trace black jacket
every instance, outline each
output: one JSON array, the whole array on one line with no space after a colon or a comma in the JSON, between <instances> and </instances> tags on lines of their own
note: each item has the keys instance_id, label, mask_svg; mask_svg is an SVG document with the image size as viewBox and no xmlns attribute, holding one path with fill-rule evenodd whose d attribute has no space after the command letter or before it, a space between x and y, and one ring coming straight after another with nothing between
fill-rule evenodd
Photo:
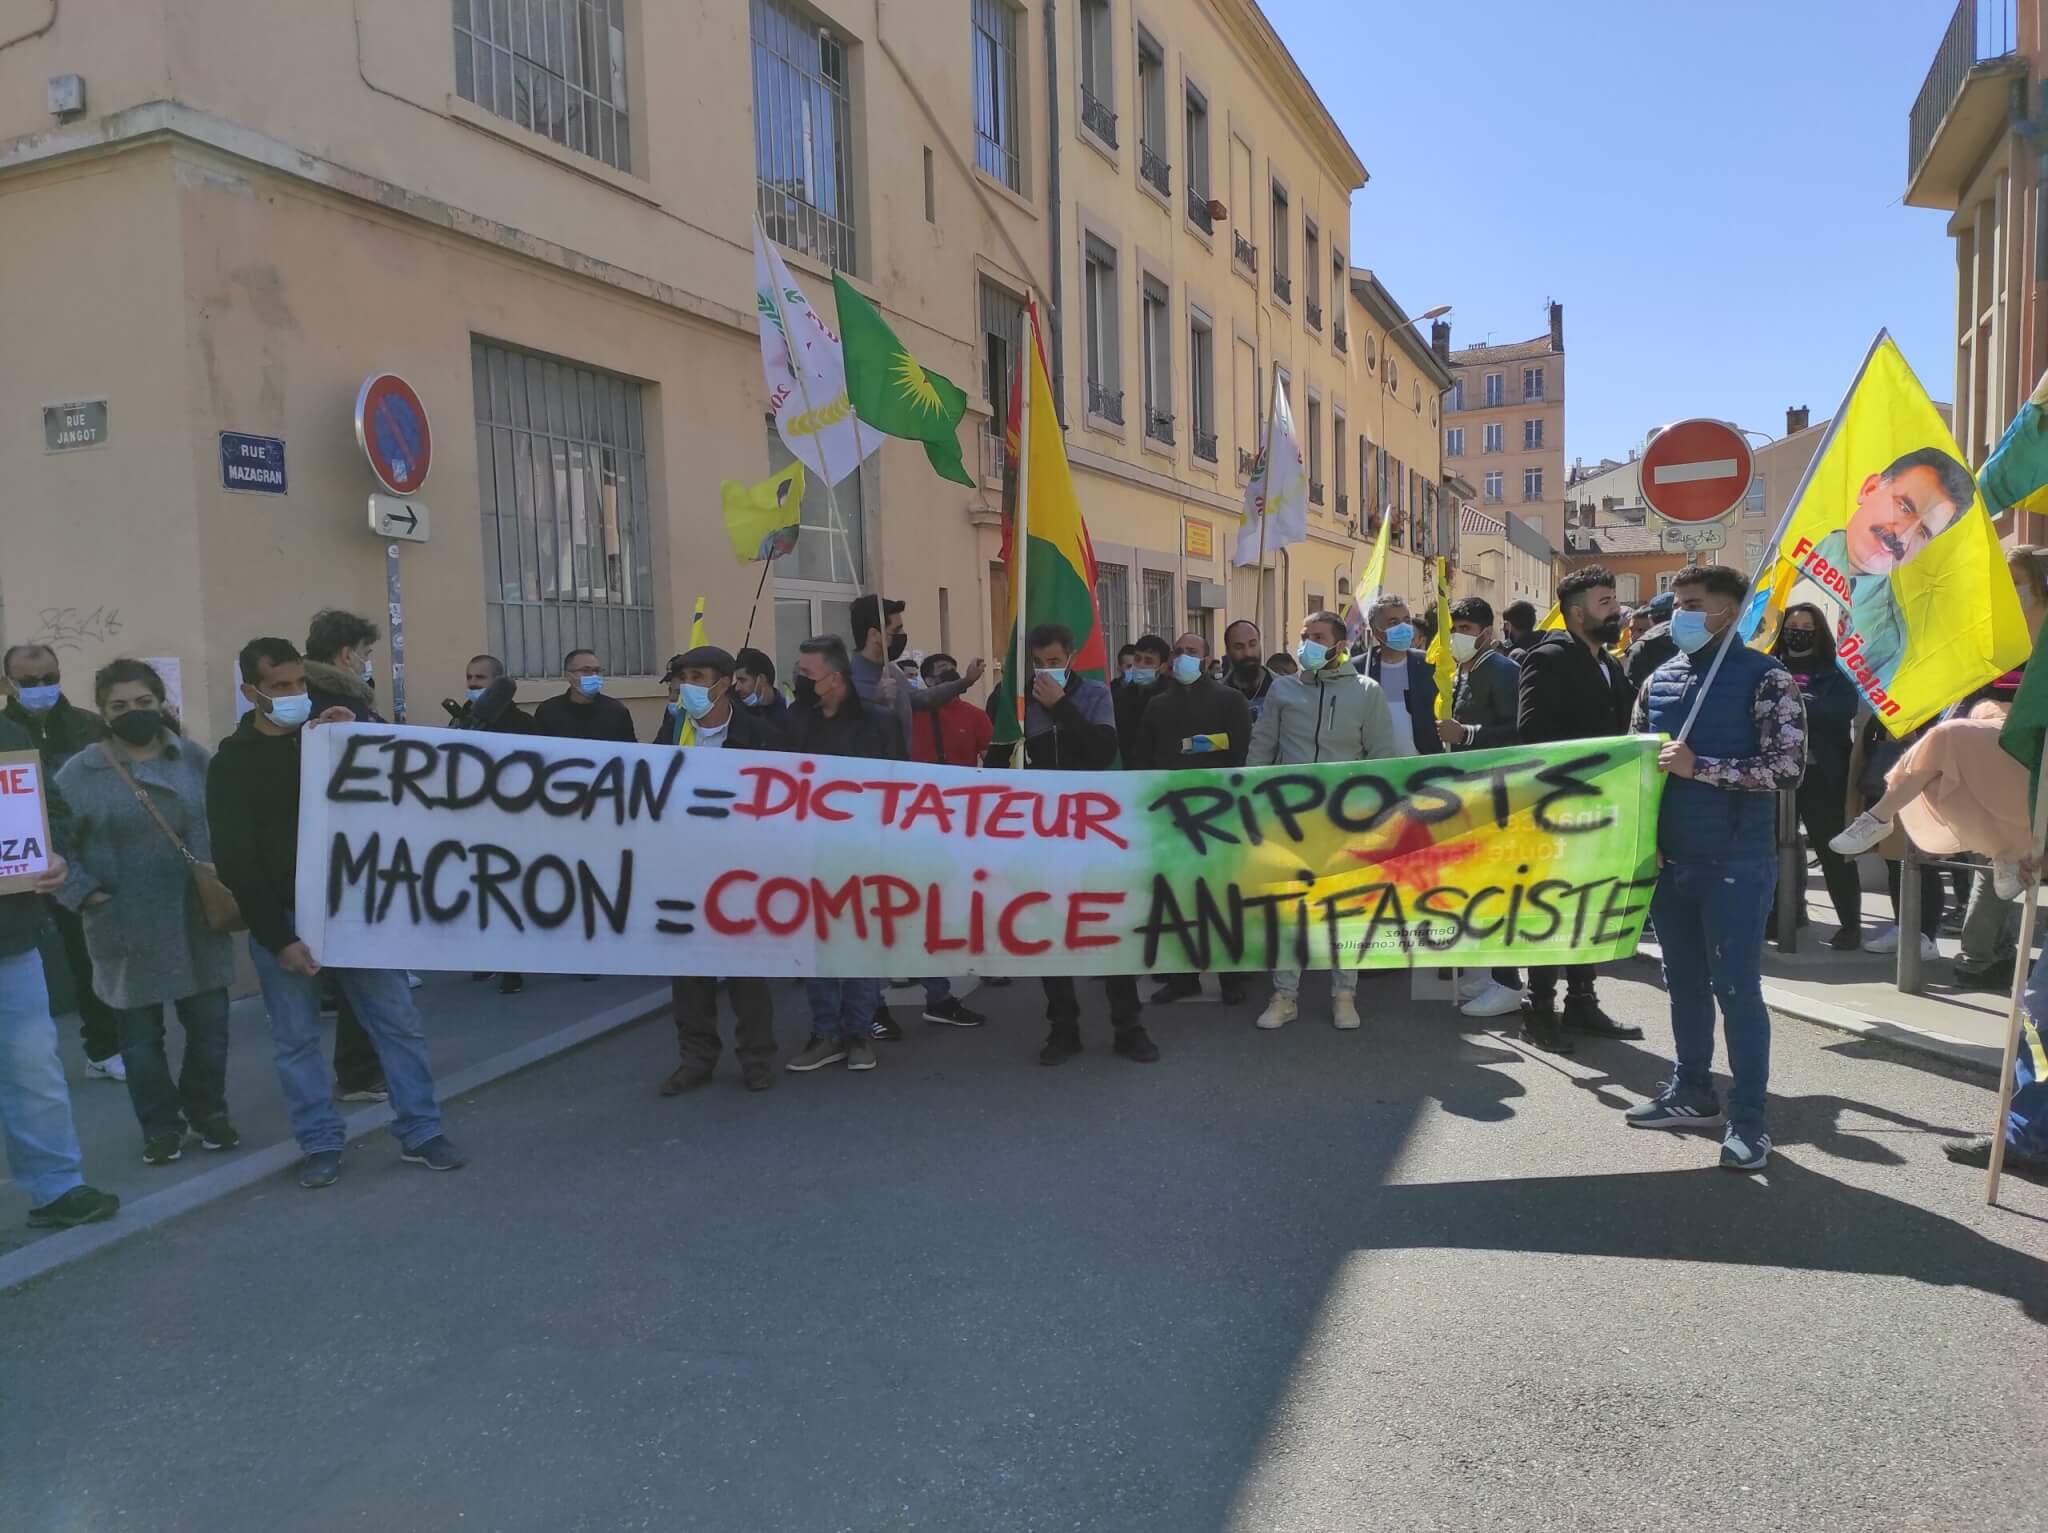
<instances>
[{"instance_id":1,"label":"black jacket","mask_svg":"<svg viewBox=\"0 0 2048 1533\"><path fill-rule=\"evenodd\" d=\"M1412 649L1405 652L1407 675L1405 705L1410 721L1417 755L1444 753L1446 748L1438 731L1435 709L1437 692L1434 672L1422 651ZM1381 681L1384 652L1375 646L1368 656L1355 664L1356 671L1376 681Z\"/></svg>"},{"instance_id":2,"label":"black jacket","mask_svg":"<svg viewBox=\"0 0 2048 1533\"><path fill-rule=\"evenodd\" d=\"M630 712L624 703L600 693L588 704L573 703L565 693L544 700L534 709L532 733L548 737L639 743Z\"/></svg>"},{"instance_id":3,"label":"black jacket","mask_svg":"<svg viewBox=\"0 0 2048 1533\"><path fill-rule=\"evenodd\" d=\"M1806 709L1809 773L1808 782L1832 784L1830 791L1839 795L1847 785L1854 722L1861 696L1830 653L1794 661L1780 652L1776 657L1799 682Z\"/></svg>"},{"instance_id":4,"label":"black jacket","mask_svg":"<svg viewBox=\"0 0 2048 1533\"><path fill-rule=\"evenodd\" d=\"M1241 768L1246 760L1252 723L1249 704L1241 692L1206 675L1187 685L1169 681L1166 690L1151 699L1144 711L1135 752L1126 749L1122 758L1125 768L1169 769L1187 766ZM1227 737L1223 748L1190 748L1198 740L1215 734Z\"/></svg>"},{"instance_id":5,"label":"black jacket","mask_svg":"<svg viewBox=\"0 0 2048 1533\"><path fill-rule=\"evenodd\" d=\"M361 677L328 663L307 658L305 662L307 689L311 698L315 717L335 706L347 707L358 722L384 722L373 708L373 693Z\"/></svg>"},{"instance_id":6,"label":"black jacket","mask_svg":"<svg viewBox=\"0 0 2048 1533\"><path fill-rule=\"evenodd\" d=\"M1454 687L1452 717L1469 730L1459 749L1489 749L1513 745L1517 743L1519 666L1504 654L1491 650L1479 653L1469 668L1460 672Z\"/></svg>"},{"instance_id":7,"label":"black jacket","mask_svg":"<svg viewBox=\"0 0 2048 1533\"><path fill-rule=\"evenodd\" d=\"M1048 711L1033 697L1027 702L1025 718L1025 768L1039 770L1106 770L1114 766L1120 754L1112 701L1105 683L1083 679L1078 672L1070 671L1062 698ZM996 746L1003 758L1000 764L1007 765L1011 746Z\"/></svg>"},{"instance_id":8,"label":"black jacket","mask_svg":"<svg viewBox=\"0 0 2048 1533\"><path fill-rule=\"evenodd\" d=\"M789 709L785 749L799 753L870 759L904 760L909 756L895 713L885 706L867 707L850 688L836 713L828 715L815 705L798 702Z\"/></svg>"},{"instance_id":9,"label":"black jacket","mask_svg":"<svg viewBox=\"0 0 2048 1533\"><path fill-rule=\"evenodd\" d=\"M79 708L60 694L57 704L39 715L22 706L18 698L9 697L0 715L29 736L29 743L15 748L35 748L43 758L43 774L46 781L53 781L59 768L75 754L107 736L107 730L98 715Z\"/></svg>"},{"instance_id":10,"label":"black jacket","mask_svg":"<svg viewBox=\"0 0 2048 1533\"><path fill-rule=\"evenodd\" d=\"M1603 649L1596 654L1585 643L1563 630L1545 631L1525 652L1520 663L1517 716L1519 743L1529 745L1553 741L1609 737L1628 733L1635 692L1617 660Z\"/></svg>"},{"instance_id":11,"label":"black jacket","mask_svg":"<svg viewBox=\"0 0 2048 1533\"><path fill-rule=\"evenodd\" d=\"M1158 696L1169 683L1167 678L1163 675L1146 686L1135 686L1119 678L1109 683L1120 756L1126 767L1135 765L1138 757L1142 719L1152 699Z\"/></svg>"},{"instance_id":12,"label":"black jacket","mask_svg":"<svg viewBox=\"0 0 2048 1533\"><path fill-rule=\"evenodd\" d=\"M208 772L206 795L208 823L217 874L235 895L252 937L275 954L298 940L293 919L295 889L302 729L283 735L266 734L256 727L257 714L252 711L217 749Z\"/></svg>"},{"instance_id":13,"label":"black jacket","mask_svg":"<svg viewBox=\"0 0 2048 1533\"><path fill-rule=\"evenodd\" d=\"M1670 634L1669 621L1652 626L1626 652L1623 663L1627 679L1633 690L1640 691L1655 670L1678 653L1678 647Z\"/></svg>"},{"instance_id":14,"label":"black jacket","mask_svg":"<svg viewBox=\"0 0 2048 1533\"><path fill-rule=\"evenodd\" d=\"M730 718L724 738L718 745L700 748L763 751L785 751L789 749L789 736L785 726L763 710L749 708L735 700L730 712ZM672 734L658 743L674 743Z\"/></svg>"}]
</instances>

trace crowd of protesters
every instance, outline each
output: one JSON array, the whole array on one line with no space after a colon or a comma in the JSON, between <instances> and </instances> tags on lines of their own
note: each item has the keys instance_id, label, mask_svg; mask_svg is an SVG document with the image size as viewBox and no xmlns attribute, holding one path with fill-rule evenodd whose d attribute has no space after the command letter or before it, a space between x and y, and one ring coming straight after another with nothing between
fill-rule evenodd
<instances>
[{"instance_id":1,"label":"crowd of protesters","mask_svg":"<svg viewBox=\"0 0 2048 1533\"><path fill-rule=\"evenodd\" d=\"M990 711L967 699L984 663L910 648L905 604L869 594L851 605L851 635L808 638L786 683L765 651L701 645L672 657L663 678L670 697L648 743L1060 772L1366 761L1649 732L1667 736L1652 925L1663 956L1675 1049L1670 1081L1626 1120L1637 1128L1722 1129L1721 1164L1745 1172L1768 1163L1769 1026L1760 971L1778 887L1778 797L1789 792L1838 919L1830 949L1891 952L1898 925L1866 927L1856 856L1875 850L1886 859L1896 911L1905 843L1986 863L1961 877L1959 984L2009 984L2022 879L2032 875L2023 770L1995 748L2017 677L2003 678L1902 742L1862 718L1818 607L1791 606L1767 650L1733 637L1748 582L1728 566L1692 566L1653 602L1626 612L1607 570L1580 569L1557 587L1556 627L1539 628L1534 605L1463 598L1418 620L1402 597L1384 593L1355 615L1309 613L1288 652L1270 652L1255 622L1230 623L1217 655L1205 634L1144 635L1122 648L1107 683L1079 672L1074 634L1051 623L1028 632L1021 749L995 745ZM37 941L49 921L75 997L88 1076L126 1083L148 1165L239 1144L227 1096L229 1002L240 930L258 983L304 1187L328 1187L339 1175L347 1133L337 1103L389 1100L402 1160L441 1171L466 1163L443 1129L424 1029L406 972L322 968L294 922L300 741L311 726L376 719L373 622L332 609L314 615L304 644L256 637L238 655L241 719L213 751L184 734L160 674L143 660L118 659L95 672L88 701L68 694L57 653L40 643L6 649L0 749L41 753L58 855L30 892L0 896L0 1107L12 1173L32 1199L31 1225L66 1226L111 1217L119 1200L86 1184ZM563 656L563 690L525 709L499 657L473 656L449 721L459 729L635 744L638 732L591 648ZM1542 965L1461 975L1458 1007L1468 1018L1508 1018L1535 1049L1571 1054L1581 1041L1641 1038L1601 1009L1594 965ZM674 1097L710 1082L720 1059L719 994L731 1006L741 1084L768 1090L778 1053L769 980L736 974L671 982L679 1061L659 1089ZM811 1031L786 1070L875 1069L878 1045L904 1038L875 978L804 981ZM1141 1014L1202 995L1203 975L1171 974L1142 996L1137 974L1099 980L1114 1053L1143 1064L1161 1057ZM1055 1067L1083 1051L1084 988L1073 977L1047 976L1042 1064ZM2023 1061L2008 1163L2048 1169L2048 1090ZM1302 970L1278 968L1254 1025L1275 1032L1304 1015ZM927 1024L981 1027L945 976L917 977ZM1356 970L1330 965L1328 1022L1341 1031L1361 1028ZM1928 956L1945 917L1947 879L1923 865L1920 932ZM1425 645L1446 622L1456 679L1443 707ZM2013 567L2036 628L2048 597L2032 561ZM1732 1085L1725 1104L1713 1085L1717 1008ZM1245 1003L1252 974L1215 976L1224 1003ZM1950 1145L1952 1158L1981 1164L1988 1139ZM166 1039L173 1014L184 1039L175 1073ZM498 974L500 992L519 994L524 976ZM334 1016L331 1069L320 1023Z\"/></svg>"}]
</instances>

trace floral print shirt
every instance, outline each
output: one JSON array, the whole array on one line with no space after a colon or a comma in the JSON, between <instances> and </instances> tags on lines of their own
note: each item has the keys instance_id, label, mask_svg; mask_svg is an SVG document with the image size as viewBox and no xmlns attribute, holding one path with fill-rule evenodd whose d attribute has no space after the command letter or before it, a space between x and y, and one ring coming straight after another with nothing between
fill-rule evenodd
<instances>
[{"instance_id":1,"label":"floral print shirt","mask_svg":"<svg viewBox=\"0 0 2048 1533\"><path fill-rule=\"evenodd\" d=\"M1806 723L1804 702L1797 681L1785 669L1775 667L1763 675L1751 706L1761 745L1757 755L1731 758L1696 756L1693 780L1736 791L1770 792L1797 787L1803 777L1806 759ZM1647 698L1638 696L1631 725L1636 733L1647 732Z\"/></svg>"}]
</instances>

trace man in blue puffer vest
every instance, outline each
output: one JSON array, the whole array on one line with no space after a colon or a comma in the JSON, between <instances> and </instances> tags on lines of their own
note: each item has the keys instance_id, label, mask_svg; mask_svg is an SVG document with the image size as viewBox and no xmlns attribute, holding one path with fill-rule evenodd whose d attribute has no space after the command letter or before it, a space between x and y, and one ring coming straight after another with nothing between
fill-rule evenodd
<instances>
[{"instance_id":1,"label":"man in blue puffer vest","mask_svg":"<svg viewBox=\"0 0 2048 1533\"><path fill-rule=\"evenodd\" d=\"M1778 660L1744 645L1733 631L1749 582L1733 567L1709 565L1686 568L1672 584L1677 604L1669 628L1680 653L1653 671L1635 707L1634 729L1668 735L1657 765L1669 775L1660 807L1658 841L1661 869L1651 911L1662 947L1676 1053L1674 1074L1657 1098L1625 1114L1631 1127L1678 1129L1726 1126L1719 1164L1735 1171L1758 1171L1767 1164L1771 1145L1765 1119L1770 1033L1761 987L1760 960L1776 876L1775 793L1799 785L1806 757L1804 705L1798 685ZM1723 1016L1732 1086L1725 1116L1712 1084L1715 1000Z\"/></svg>"}]
</instances>

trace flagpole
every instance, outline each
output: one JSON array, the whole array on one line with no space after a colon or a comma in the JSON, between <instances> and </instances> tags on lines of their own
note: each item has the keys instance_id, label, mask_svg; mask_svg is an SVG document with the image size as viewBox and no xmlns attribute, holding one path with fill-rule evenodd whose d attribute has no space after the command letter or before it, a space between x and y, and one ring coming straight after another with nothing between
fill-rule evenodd
<instances>
[{"instance_id":1,"label":"flagpole","mask_svg":"<svg viewBox=\"0 0 2048 1533\"><path fill-rule=\"evenodd\" d=\"M2030 952L2037 921L2039 897L2039 868L2027 874L2027 889L2018 943L1999 1085L1996 1118L1993 1127L1985 1193L1986 1205L1996 1205L2004 1159L2018 1053L2022 1034L2024 998L2030 971ZM2031 820L2030 850L2037 864L2043 852L2044 834L2048 834L2048 770L2041 770Z\"/></svg>"},{"instance_id":2,"label":"flagpole","mask_svg":"<svg viewBox=\"0 0 2048 1533\"><path fill-rule=\"evenodd\" d=\"M1264 420L1260 423L1257 433L1260 457L1264 464L1260 490L1258 557L1255 567L1255 624L1264 640L1263 605L1265 590L1265 571L1266 503L1269 499L1271 476L1270 435L1272 412L1270 405ZM1277 394L1278 385L1276 372L1275 390ZM1255 464L1255 475L1259 474L1258 465Z\"/></svg>"},{"instance_id":3,"label":"flagpole","mask_svg":"<svg viewBox=\"0 0 2048 1533\"><path fill-rule=\"evenodd\" d=\"M756 595L750 608L749 619L741 647L743 650L750 644L751 632L758 615L758 606L765 588L765 584L773 563L772 558L763 561L763 570L757 589Z\"/></svg>"},{"instance_id":4,"label":"flagpole","mask_svg":"<svg viewBox=\"0 0 2048 1533\"><path fill-rule=\"evenodd\" d=\"M1035 390L1040 345L1037 308L1034 297L1026 312L1030 332L1019 360L1019 426L1016 491L1010 553L1016 562L1016 610L1012 613L1016 647L1013 686L1020 752L1025 749L1024 728L1028 698L1029 657L1026 615L1029 559L1028 482L1032 394Z\"/></svg>"}]
</instances>

